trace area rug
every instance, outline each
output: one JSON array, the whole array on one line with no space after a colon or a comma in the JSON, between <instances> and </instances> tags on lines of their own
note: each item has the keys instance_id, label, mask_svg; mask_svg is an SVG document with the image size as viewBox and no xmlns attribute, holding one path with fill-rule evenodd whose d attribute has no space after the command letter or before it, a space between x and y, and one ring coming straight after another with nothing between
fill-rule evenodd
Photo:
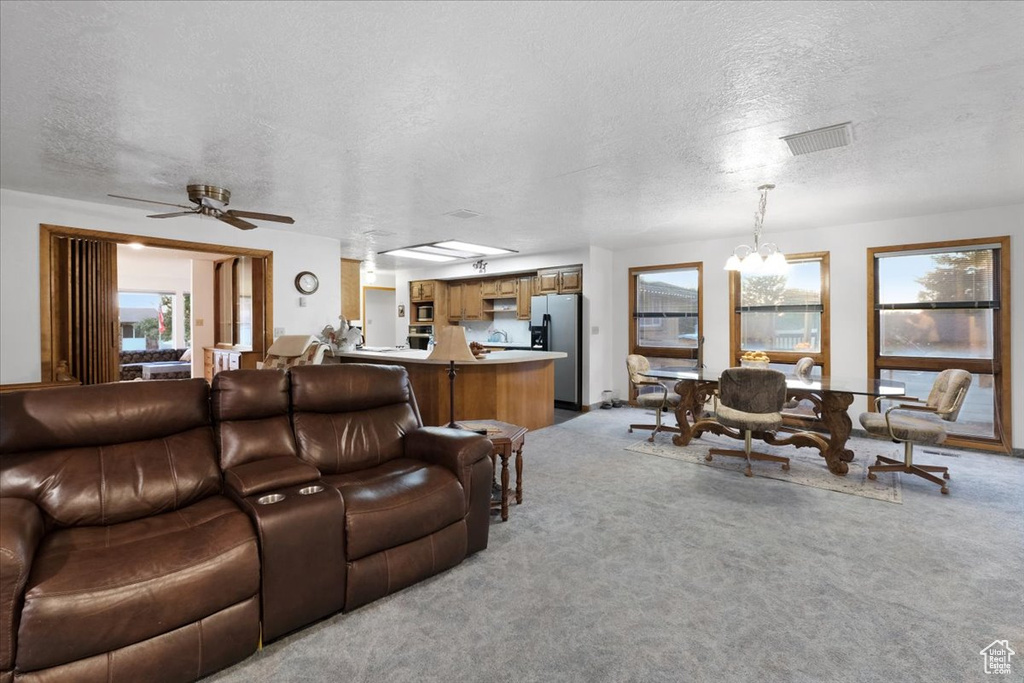
<instances>
[{"instance_id":1,"label":"area rug","mask_svg":"<svg viewBox=\"0 0 1024 683\"><path fill-rule=\"evenodd\" d=\"M790 470L782 470L781 464L763 461L753 463L753 476L766 478L898 504L902 504L902 487L899 473L880 473L875 481L867 478L867 466L874 463L877 454L893 457L892 448L886 448L886 443L869 439L850 439L847 445L856 453L855 461L848 463L850 472L845 476L833 475L816 449L772 446L756 442L753 450L790 457ZM711 447L742 450L742 441L712 434L706 434L683 447L673 445L669 436L659 435L655 444L645 440L629 446L625 450L731 471L741 478L747 463L744 458L716 455L710 463L704 459Z\"/></svg>"}]
</instances>

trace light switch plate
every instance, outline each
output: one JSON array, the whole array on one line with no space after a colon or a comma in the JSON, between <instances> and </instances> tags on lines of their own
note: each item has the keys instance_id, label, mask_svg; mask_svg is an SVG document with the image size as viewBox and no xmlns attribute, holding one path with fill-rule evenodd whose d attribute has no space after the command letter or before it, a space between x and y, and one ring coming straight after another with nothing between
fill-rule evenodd
<instances>
[{"instance_id":1,"label":"light switch plate","mask_svg":"<svg viewBox=\"0 0 1024 683\"><path fill-rule=\"evenodd\" d=\"M591 330L591 334L594 335L598 335L600 330L599 331L599 326L592 326Z\"/></svg>"},{"instance_id":2,"label":"light switch plate","mask_svg":"<svg viewBox=\"0 0 1024 683\"><path fill-rule=\"evenodd\" d=\"M204 326L204 319L200 318L196 318L194 322L194 326L196 327L200 327Z\"/></svg>"},{"instance_id":3,"label":"light switch plate","mask_svg":"<svg viewBox=\"0 0 1024 683\"><path fill-rule=\"evenodd\" d=\"M285 328L283 327L275 327L273 333L275 338L282 336L285 334Z\"/></svg>"},{"instance_id":4,"label":"light switch plate","mask_svg":"<svg viewBox=\"0 0 1024 683\"><path fill-rule=\"evenodd\" d=\"M299 299L298 303L299 307L306 307L307 305L307 298L305 297L299 297Z\"/></svg>"}]
</instances>

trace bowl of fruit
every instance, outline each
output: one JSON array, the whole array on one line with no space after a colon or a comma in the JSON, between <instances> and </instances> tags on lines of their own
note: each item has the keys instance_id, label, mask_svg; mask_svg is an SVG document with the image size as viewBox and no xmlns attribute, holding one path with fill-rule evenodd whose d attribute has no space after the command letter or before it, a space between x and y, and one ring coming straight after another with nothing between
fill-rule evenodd
<instances>
[{"instance_id":1,"label":"bowl of fruit","mask_svg":"<svg viewBox=\"0 0 1024 683\"><path fill-rule=\"evenodd\" d=\"M741 367L749 368L768 369L769 367L770 359L768 355L761 351L750 351L745 353L741 357Z\"/></svg>"}]
</instances>

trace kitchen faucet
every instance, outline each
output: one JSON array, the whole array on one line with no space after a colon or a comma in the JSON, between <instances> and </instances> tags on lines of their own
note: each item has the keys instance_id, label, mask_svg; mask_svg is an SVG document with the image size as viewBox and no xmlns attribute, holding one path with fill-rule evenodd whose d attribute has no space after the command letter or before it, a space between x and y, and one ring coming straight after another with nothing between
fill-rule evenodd
<instances>
[{"instance_id":1,"label":"kitchen faucet","mask_svg":"<svg viewBox=\"0 0 1024 683\"><path fill-rule=\"evenodd\" d=\"M494 330L490 336L489 341L496 342L500 340L507 344L509 340L507 331L503 330Z\"/></svg>"}]
</instances>

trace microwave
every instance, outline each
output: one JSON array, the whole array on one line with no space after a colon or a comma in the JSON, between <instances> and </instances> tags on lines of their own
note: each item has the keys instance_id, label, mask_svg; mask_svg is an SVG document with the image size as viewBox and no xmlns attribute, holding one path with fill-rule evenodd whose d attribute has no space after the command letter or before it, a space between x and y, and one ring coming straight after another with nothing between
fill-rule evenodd
<instances>
[{"instance_id":1,"label":"microwave","mask_svg":"<svg viewBox=\"0 0 1024 683\"><path fill-rule=\"evenodd\" d=\"M434 309L433 305L421 305L417 307L416 320L419 321L427 321L425 322L433 321L434 315Z\"/></svg>"}]
</instances>

